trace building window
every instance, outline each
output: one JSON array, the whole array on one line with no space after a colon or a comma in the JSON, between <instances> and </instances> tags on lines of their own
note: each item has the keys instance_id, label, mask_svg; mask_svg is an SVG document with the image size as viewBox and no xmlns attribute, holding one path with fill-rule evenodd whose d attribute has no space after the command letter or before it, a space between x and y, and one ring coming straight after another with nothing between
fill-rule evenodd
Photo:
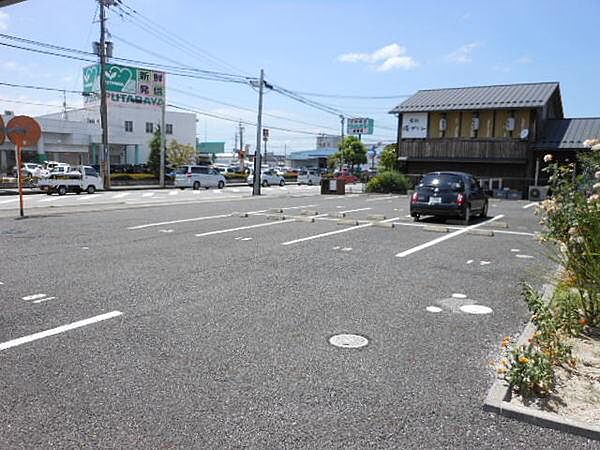
<instances>
[{"instance_id":1,"label":"building window","mask_svg":"<svg viewBox=\"0 0 600 450\"><path fill-rule=\"evenodd\" d=\"M153 133L154 131L153 123L151 122L146 122L145 129L146 127L146 133Z\"/></svg>"},{"instance_id":2,"label":"building window","mask_svg":"<svg viewBox=\"0 0 600 450\"><path fill-rule=\"evenodd\" d=\"M126 121L124 122L125 132L133 132L133 122L131 121Z\"/></svg>"},{"instance_id":3,"label":"building window","mask_svg":"<svg viewBox=\"0 0 600 450\"><path fill-rule=\"evenodd\" d=\"M173 125L171 124L166 124L165 130L166 134L173 134Z\"/></svg>"}]
</instances>

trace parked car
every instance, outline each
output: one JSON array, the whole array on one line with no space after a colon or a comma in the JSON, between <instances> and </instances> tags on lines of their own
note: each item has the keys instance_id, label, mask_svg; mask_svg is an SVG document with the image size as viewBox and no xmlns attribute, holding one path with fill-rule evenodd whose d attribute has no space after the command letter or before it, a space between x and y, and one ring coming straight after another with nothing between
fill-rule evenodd
<instances>
[{"instance_id":1,"label":"parked car","mask_svg":"<svg viewBox=\"0 0 600 450\"><path fill-rule=\"evenodd\" d=\"M182 190L188 187L197 190L203 187L207 189L210 187L216 187L220 189L224 188L226 184L226 178L215 169L207 166L189 165L176 168L175 175L175 180L174 185Z\"/></svg>"},{"instance_id":2,"label":"parked car","mask_svg":"<svg viewBox=\"0 0 600 450\"><path fill-rule=\"evenodd\" d=\"M262 186L267 186L274 185L285 186L285 181L283 176L277 174L274 169L270 169L261 173L261 182ZM253 174L248 176L247 181L248 185L252 186L254 182L254 178Z\"/></svg>"},{"instance_id":3,"label":"parked car","mask_svg":"<svg viewBox=\"0 0 600 450\"><path fill-rule=\"evenodd\" d=\"M40 177L45 176L46 172L40 164L32 163L26 163L28 162L22 164L22 173L24 177ZM16 165L13 169L13 174L15 178L18 176Z\"/></svg>"},{"instance_id":4,"label":"parked car","mask_svg":"<svg viewBox=\"0 0 600 450\"><path fill-rule=\"evenodd\" d=\"M345 182L347 184L353 184L360 180L359 179L358 177L352 174L346 169L342 169L342 170L334 174L336 180L340 180Z\"/></svg>"},{"instance_id":5,"label":"parked car","mask_svg":"<svg viewBox=\"0 0 600 450\"><path fill-rule=\"evenodd\" d=\"M304 184L311 185L320 185L321 181L321 177L320 173L316 170L300 170L298 174L297 181L298 185Z\"/></svg>"},{"instance_id":6,"label":"parked car","mask_svg":"<svg viewBox=\"0 0 600 450\"><path fill-rule=\"evenodd\" d=\"M466 226L474 214L485 219L488 211L488 195L481 187L477 179L468 173L456 172L432 172L423 176L417 185L410 201L410 214L417 222L423 214L439 217L455 217L463 220Z\"/></svg>"}]
</instances>

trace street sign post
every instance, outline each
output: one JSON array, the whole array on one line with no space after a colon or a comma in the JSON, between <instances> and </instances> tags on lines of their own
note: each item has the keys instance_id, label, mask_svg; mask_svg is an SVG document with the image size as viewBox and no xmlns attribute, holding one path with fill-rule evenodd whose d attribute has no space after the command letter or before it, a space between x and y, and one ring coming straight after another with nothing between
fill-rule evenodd
<instances>
[{"instance_id":1,"label":"street sign post","mask_svg":"<svg viewBox=\"0 0 600 450\"><path fill-rule=\"evenodd\" d=\"M22 146L30 147L36 144L41 136L41 129L37 121L28 116L16 116L8 122L6 128L2 127L2 141L4 141L4 134L5 132L9 139L16 147L19 198L20 212L20 216L24 217L22 166Z\"/></svg>"},{"instance_id":2,"label":"street sign post","mask_svg":"<svg viewBox=\"0 0 600 450\"><path fill-rule=\"evenodd\" d=\"M349 118L347 121L347 135L361 135L366 134L370 135L373 134L374 124L374 120L369 118Z\"/></svg>"}]
</instances>

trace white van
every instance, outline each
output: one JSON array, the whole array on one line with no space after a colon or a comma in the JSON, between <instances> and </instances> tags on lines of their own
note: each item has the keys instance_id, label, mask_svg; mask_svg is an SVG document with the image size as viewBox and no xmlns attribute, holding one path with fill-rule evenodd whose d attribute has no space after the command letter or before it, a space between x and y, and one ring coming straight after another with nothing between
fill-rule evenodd
<instances>
[{"instance_id":1,"label":"white van","mask_svg":"<svg viewBox=\"0 0 600 450\"><path fill-rule=\"evenodd\" d=\"M320 185L321 181L321 177L320 173L316 170L312 170L300 170L298 174L297 181L298 185L304 184L311 185Z\"/></svg>"},{"instance_id":2,"label":"white van","mask_svg":"<svg viewBox=\"0 0 600 450\"><path fill-rule=\"evenodd\" d=\"M210 187L216 187L220 189L224 188L226 184L226 180L224 176L219 173L216 169L208 166L187 165L176 168L175 175L175 180L174 185L182 190L188 187L197 190L203 187L207 189Z\"/></svg>"}]
</instances>

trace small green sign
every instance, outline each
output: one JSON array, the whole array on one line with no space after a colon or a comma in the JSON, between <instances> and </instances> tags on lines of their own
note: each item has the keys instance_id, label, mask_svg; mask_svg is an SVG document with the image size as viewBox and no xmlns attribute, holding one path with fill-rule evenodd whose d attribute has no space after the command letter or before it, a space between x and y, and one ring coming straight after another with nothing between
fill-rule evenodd
<instances>
[{"instance_id":1,"label":"small green sign","mask_svg":"<svg viewBox=\"0 0 600 450\"><path fill-rule=\"evenodd\" d=\"M349 118L347 122L347 134L352 135L373 134L374 126L374 120L369 118Z\"/></svg>"}]
</instances>

